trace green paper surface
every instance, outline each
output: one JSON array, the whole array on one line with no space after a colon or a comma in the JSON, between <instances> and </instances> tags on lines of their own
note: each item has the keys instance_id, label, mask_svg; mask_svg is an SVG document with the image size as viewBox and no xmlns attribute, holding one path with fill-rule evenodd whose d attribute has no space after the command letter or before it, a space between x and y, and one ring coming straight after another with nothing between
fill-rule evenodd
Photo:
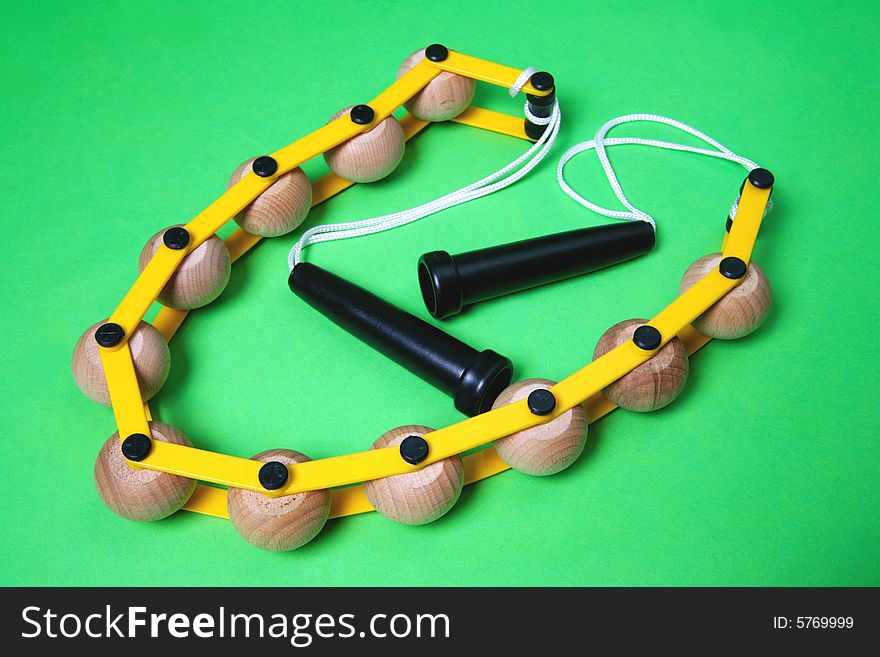
<instances>
[{"instance_id":1,"label":"green paper surface","mask_svg":"<svg viewBox=\"0 0 880 657\"><path fill-rule=\"evenodd\" d=\"M0 584L12 585L880 585L880 450L877 438L877 144L871 133L878 106L876 3L706 3L690 8L671 2L384 2L30 3L7 7L0 28L0 68L4 201L2 272L3 385L0 389L2 483ZM92 468L99 447L115 429L111 411L86 400L73 383L69 358L81 331L110 314L135 279L141 246L158 229L190 219L224 190L229 175L242 160L277 149L320 126L339 108L370 99L393 81L398 65L412 51L432 42L517 68L533 65L555 74L564 119L558 147L530 176L507 190L384 234L312 247L305 257L424 317L414 264L421 253L438 248L456 252L610 221L573 204L555 185L555 163L565 148L589 138L606 119L633 112L654 112L685 121L776 173L775 199L753 256L771 279L775 306L761 331L736 342L714 342L692 359L688 386L675 403L651 415L617 411L591 427L587 450L573 467L554 477L536 478L509 472L467 488L450 514L427 527L402 527L374 513L330 522L316 540L292 554L263 553L244 542L228 522L189 513L145 525L123 520L106 509L93 489ZM366 449L382 432L405 423L441 427L461 420L450 399L343 332L291 294L286 283L291 235L266 242L234 266L231 283L218 301L192 315L172 343L172 374L153 404L154 416L183 430L199 447L246 457L268 448L289 447L319 458ZM658 245L648 256L601 272L475 306L442 326L467 343L511 357L519 377L563 378L588 362L600 333L619 320L653 315L673 299L686 266L720 247L725 216L745 172L735 163L629 145L610 154L630 200L658 220ZM455 124L434 125L409 143L402 165L387 180L350 189L312 212L305 225L365 218L415 206L492 173L525 151L525 142ZM588 199L617 207L593 152L571 162L567 178ZM499 88L480 84L474 104L520 115L523 106ZM616 129L611 136L643 136L697 144L681 132L641 124ZM312 177L327 170L320 158L304 167Z\"/></svg>"}]
</instances>

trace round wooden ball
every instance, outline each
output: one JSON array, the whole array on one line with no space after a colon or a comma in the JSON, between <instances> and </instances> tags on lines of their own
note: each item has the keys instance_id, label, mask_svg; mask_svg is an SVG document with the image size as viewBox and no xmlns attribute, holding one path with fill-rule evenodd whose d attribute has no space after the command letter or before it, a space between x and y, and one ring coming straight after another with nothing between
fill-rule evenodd
<instances>
[{"instance_id":1,"label":"round wooden ball","mask_svg":"<svg viewBox=\"0 0 880 657\"><path fill-rule=\"evenodd\" d=\"M542 476L554 474L572 465L583 451L587 439L588 423L585 411L582 406L578 405L548 423L538 425L496 440L492 443L501 459L515 470L531 475ZM538 389L548 389L557 383L548 379L533 378L517 382L503 390L493 405L493 409L528 398L529 394Z\"/></svg>"},{"instance_id":2,"label":"round wooden ball","mask_svg":"<svg viewBox=\"0 0 880 657\"><path fill-rule=\"evenodd\" d=\"M114 513L129 519L139 521L152 521L167 517L182 508L192 495L197 485L195 480L180 476L148 469L132 469L122 454L118 431L112 435L101 448L95 464L94 479L99 496ZM183 445L193 446L184 434L172 426L153 420L150 424L150 430L153 440Z\"/></svg>"},{"instance_id":3,"label":"round wooden ball","mask_svg":"<svg viewBox=\"0 0 880 657\"><path fill-rule=\"evenodd\" d=\"M427 121L437 122L452 119L461 113L472 101L476 87L475 80L470 78L449 72L443 71L426 85L422 90L405 103L405 108L417 118ZM397 73L397 79L410 70L425 57L425 48L414 52L405 59Z\"/></svg>"},{"instance_id":4,"label":"round wooden ball","mask_svg":"<svg viewBox=\"0 0 880 657\"><path fill-rule=\"evenodd\" d=\"M228 282L231 271L231 257L225 244L217 235L212 235L194 250L183 258L177 269L158 296L159 302L170 307L183 310L198 308L208 304L220 295ZM139 273L143 270L162 243L166 228L151 237L142 250L139 261Z\"/></svg>"},{"instance_id":5,"label":"round wooden ball","mask_svg":"<svg viewBox=\"0 0 880 657\"><path fill-rule=\"evenodd\" d=\"M395 117L389 116L369 131L360 134L325 152L324 157L328 165L335 174L345 179L360 183L374 182L387 176L397 168L403 157L405 146L405 137L402 128ZM348 114L352 105L337 112L331 117L330 122Z\"/></svg>"},{"instance_id":6,"label":"round wooden ball","mask_svg":"<svg viewBox=\"0 0 880 657\"><path fill-rule=\"evenodd\" d=\"M742 283L729 292L692 323L695 329L710 337L720 339L736 339L747 335L759 328L768 315L771 305L772 295L769 282L765 274L755 263L751 262L748 267ZM687 269L682 279L679 290L680 295L718 266L723 254L715 253L700 258Z\"/></svg>"},{"instance_id":7,"label":"round wooden ball","mask_svg":"<svg viewBox=\"0 0 880 657\"><path fill-rule=\"evenodd\" d=\"M164 336L150 324L141 321L128 341L141 394L143 400L149 400L162 388L170 372L170 352ZM110 407L110 397L98 345L95 339L95 331L108 320L104 320L93 325L80 337L75 346L72 357L72 366L75 383L89 399Z\"/></svg>"},{"instance_id":8,"label":"round wooden ball","mask_svg":"<svg viewBox=\"0 0 880 657\"><path fill-rule=\"evenodd\" d=\"M679 338L675 337L666 344L652 357L604 389L606 397L621 408L642 412L657 410L672 402L680 393L686 383L689 366L687 351ZM601 336L594 351L593 360L597 359L621 344L632 339L634 331L639 327L647 323L647 319L629 319L614 325Z\"/></svg>"},{"instance_id":9,"label":"round wooden ball","mask_svg":"<svg viewBox=\"0 0 880 657\"><path fill-rule=\"evenodd\" d=\"M280 497L271 498L259 492L234 488L230 488L227 497L228 512L233 525L240 535L248 542L260 548L271 551L288 551L301 547L310 541L321 531L329 515L331 499L329 490L308 491ZM261 452L251 459L262 462L278 461L288 466L312 460L307 456L289 449L275 449Z\"/></svg>"},{"instance_id":10,"label":"round wooden ball","mask_svg":"<svg viewBox=\"0 0 880 657\"><path fill-rule=\"evenodd\" d=\"M455 455L430 464L415 472L364 482L363 486L368 500L381 515L400 523L410 525L422 525L438 519L448 512L459 498L464 482L464 469L461 456ZM434 430L417 424L399 427L386 432L370 448L379 449L387 447L397 447L407 436L421 436Z\"/></svg>"},{"instance_id":11,"label":"round wooden ball","mask_svg":"<svg viewBox=\"0 0 880 657\"><path fill-rule=\"evenodd\" d=\"M308 176L298 167L283 174L267 189L235 217L235 221L246 232L263 237L276 237L292 232L305 220L312 203L312 189ZM252 164L255 158L251 158L243 163L232 173L226 189L231 187L252 171Z\"/></svg>"}]
</instances>

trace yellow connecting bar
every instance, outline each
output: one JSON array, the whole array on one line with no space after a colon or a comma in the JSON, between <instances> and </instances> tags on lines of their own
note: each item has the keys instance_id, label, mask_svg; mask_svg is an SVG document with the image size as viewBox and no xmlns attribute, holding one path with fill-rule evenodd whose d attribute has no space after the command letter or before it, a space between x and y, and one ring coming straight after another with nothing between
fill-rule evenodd
<instances>
[{"instance_id":1,"label":"yellow connecting bar","mask_svg":"<svg viewBox=\"0 0 880 657\"><path fill-rule=\"evenodd\" d=\"M492 445L482 450L469 454L463 458L464 468L464 484L469 485L500 473L511 468L500 457ZM226 489L199 485L183 509L190 511L220 518L228 519L227 494ZM330 518L335 518L373 511L374 509L367 498L362 485L332 490ZM585 401L583 405L590 423L595 422L618 407L600 393ZM679 336L690 356L707 344L711 339L688 326Z\"/></svg>"},{"instance_id":2,"label":"yellow connecting bar","mask_svg":"<svg viewBox=\"0 0 880 657\"><path fill-rule=\"evenodd\" d=\"M312 207L316 206L348 188L355 183L329 172L312 183ZM171 339L189 312L163 306L151 324L160 331L167 341ZM226 238L225 242L233 263L257 244L262 238L238 228ZM407 141L430 124L407 113L399 122ZM486 125L495 126L504 120L497 117L514 120L514 117L495 112L489 113L496 116L485 115L484 120ZM493 126L484 128L493 131ZM523 138L526 138L523 130Z\"/></svg>"},{"instance_id":3,"label":"yellow connecting bar","mask_svg":"<svg viewBox=\"0 0 880 657\"><path fill-rule=\"evenodd\" d=\"M259 484L257 474L262 463L155 440L149 456L131 467L148 468L233 487L259 491L271 497L347 485L413 471L454 454L458 454L535 425L548 422L578 404L587 402L591 419L612 409L600 400L602 389L651 357L656 351L643 351L628 341L551 388L558 402L553 414L542 417L531 414L523 400L424 435L430 453L419 467L404 463L397 448L385 448L290 465L287 486L268 492ZM251 172L185 226L191 235L188 247L177 252L162 245L111 317L129 336L183 258L265 190L279 175L382 121L444 70L507 87L513 84L521 71L452 52L447 60L439 63L423 60L370 103L376 114L373 122L362 127L343 116L271 155L279 162L276 176L262 178ZM100 349L121 440L134 432L149 435L149 408L142 401L127 341L115 347ZM648 322L660 331L663 345L677 335L699 342L689 324L741 281L726 279L716 269ZM735 220L725 242L724 253L749 260L769 194L746 181ZM522 120L472 106L455 120L524 139ZM358 486L334 491L334 513L339 516L366 510ZM467 458L473 481L506 468L489 449ZM314 182L315 204L350 186L350 182L331 175ZM190 507L216 516L222 490L202 487ZM163 308L154 322L169 339L185 317L185 313ZM226 241L235 260L260 240L238 229ZM426 124L410 117L402 120L408 137ZM537 95L546 95L527 84L522 90Z\"/></svg>"},{"instance_id":4,"label":"yellow connecting bar","mask_svg":"<svg viewBox=\"0 0 880 657\"><path fill-rule=\"evenodd\" d=\"M440 69L503 87L509 89L523 71L456 52L450 51L447 60L439 62L429 62ZM532 86L531 82L527 82L521 89L521 93L542 96L548 95L552 90L539 90Z\"/></svg>"},{"instance_id":5,"label":"yellow connecting bar","mask_svg":"<svg viewBox=\"0 0 880 657\"><path fill-rule=\"evenodd\" d=\"M524 118L516 117L490 110L473 106L469 106L460 114L452 119L454 122L526 140L531 140L525 133Z\"/></svg>"}]
</instances>

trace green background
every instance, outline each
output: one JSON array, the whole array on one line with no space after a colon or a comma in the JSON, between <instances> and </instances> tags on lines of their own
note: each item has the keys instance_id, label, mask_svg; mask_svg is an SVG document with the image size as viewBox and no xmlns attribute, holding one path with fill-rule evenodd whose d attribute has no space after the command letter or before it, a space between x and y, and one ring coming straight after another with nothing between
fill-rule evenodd
<instances>
[{"instance_id":1,"label":"green background","mask_svg":"<svg viewBox=\"0 0 880 657\"><path fill-rule=\"evenodd\" d=\"M878 103L876 3L740 2L687 8L675 2L374 2L34 3L6 9L0 32L4 194L3 302L2 473L2 584L433 585L880 585L880 450L877 443L876 140L870 137ZM690 123L776 173L775 205L754 254L775 289L773 312L762 330L740 341L712 344L692 360L689 384L677 402L653 415L618 411L592 427L584 457L561 475L540 479L509 472L466 489L452 513L432 525L412 529L371 514L330 522L317 540L295 553L269 554L246 545L228 522L184 512L158 523L138 524L116 517L102 505L91 482L95 454L114 427L111 411L84 399L72 381L69 359L82 330L109 314L135 279L138 254L147 238L162 227L190 219L222 191L238 162L275 149L320 126L341 106L367 101L388 85L406 54L431 42L519 68L534 65L556 74L564 120L558 148L531 176L506 191L382 235L313 247L306 256L422 316L414 262L426 250L460 251L609 221L570 202L555 186L555 161L566 147L589 138L604 120L630 112L658 112ZM449 399L338 329L289 293L286 282L289 236L263 244L239 263L222 298L189 319L172 344L172 377L153 403L155 416L184 430L199 447L247 457L270 447L290 447L318 458L364 449L391 427L413 422L438 427L460 420ZM611 153L629 197L659 221L658 245L651 254L624 266L481 305L443 325L459 338L510 355L520 376L563 377L588 362L599 334L618 320L654 314L672 300L687 264L719 247L725 215L744 173L734 163L632 146ZM413 206L484 176L524 152L520 141L456 125L436 125L410 143L398 172L378 184L357 186L312 212L306 224L359 219ZM587 197L610 206L614 201L592 153L570 164L569 178ZM475 104L518 114L522 106L497 88L480 84ZM631 124L613 133L692 141L671 129ZM317 160L305 167L313 177L325 169Z\"/></svg>"}]
</instances>

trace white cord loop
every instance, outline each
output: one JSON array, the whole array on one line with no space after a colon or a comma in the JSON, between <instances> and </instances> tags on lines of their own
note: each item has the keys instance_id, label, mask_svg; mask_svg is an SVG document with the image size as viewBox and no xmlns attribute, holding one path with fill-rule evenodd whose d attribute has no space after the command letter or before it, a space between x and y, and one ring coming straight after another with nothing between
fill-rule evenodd
<instances>
[{"instance_id":1,"label":"white cord loop","mask_svg":"<svg viewBox=\"0 0 880 657\"><path fill-rule=\"evenodd\" d=\"M531 111L529 107L529 102L525 100L524 107L524 114L528 121L536 125L548 125L552 119L552 116L545 117L541 117L534 115Z\"/></svg>"},{"instance_id":2,"label":"white cord loop","mask_svg":"<svg viewBox=\"0 0 880 657\"><path fill-rule=\"evenodd\" d=\"M598 129L593 140L577 144L566 151L559 160L557 171L557 179L562 190L575 201L593 211L611 218L647 222L656 230L656 222L650 215L631 204L624 193L606 152L606 146L629 144L635 144L694 153L725 159L738 163L748 171L758 167L755 162L740 156L700 131L680 121L654 114L631 114L610 120ZM592 203L573 190L564 178L564 166L578 153L595 149L608 181L619 200L629 211L612 210ZM715 148L709 149L651 139L633 138L606 138L607 133L616 126L626 123L644 121L665 124L689 133ZM731 217L735 215L739 198L731 209ZM765 214L773 207L769 202Z\"/></svg>"},{"instance_id":3,"label":"white cord loop","mask_svg":"<svg viewBox=\"0 0 880 657\"><path fill-rule=\"evenodd\" d=\"M511 97L515 97L520 92L524 86L530 79L533 74L537 71L536 67L528 67L521 72L509 89L509 93Z\"/></svg>"},{"instance_id":4,"label":"white cord loop","mask_svg":"<svg viewBox=\"0 0 880 657\"><path fill-rule=\"evenodd\" d=\"M543 160L552 147L557 138L561 122L561 114L558 101L554 101L552 113L548 118L532 117L528 119L534 123L548 126L543 135L522 155L500 170L472 184L414 208L374 218L357 221L315 226L304 232L288 254L288 266L291 271L301 260L303 250L311 244L355 237L376 233L407 224L434 213L487 195L511 185L525 176ZM531 67L524 70L510 88L511 95L518 93L536 70Z\"/></svg>"}]
</instances>

